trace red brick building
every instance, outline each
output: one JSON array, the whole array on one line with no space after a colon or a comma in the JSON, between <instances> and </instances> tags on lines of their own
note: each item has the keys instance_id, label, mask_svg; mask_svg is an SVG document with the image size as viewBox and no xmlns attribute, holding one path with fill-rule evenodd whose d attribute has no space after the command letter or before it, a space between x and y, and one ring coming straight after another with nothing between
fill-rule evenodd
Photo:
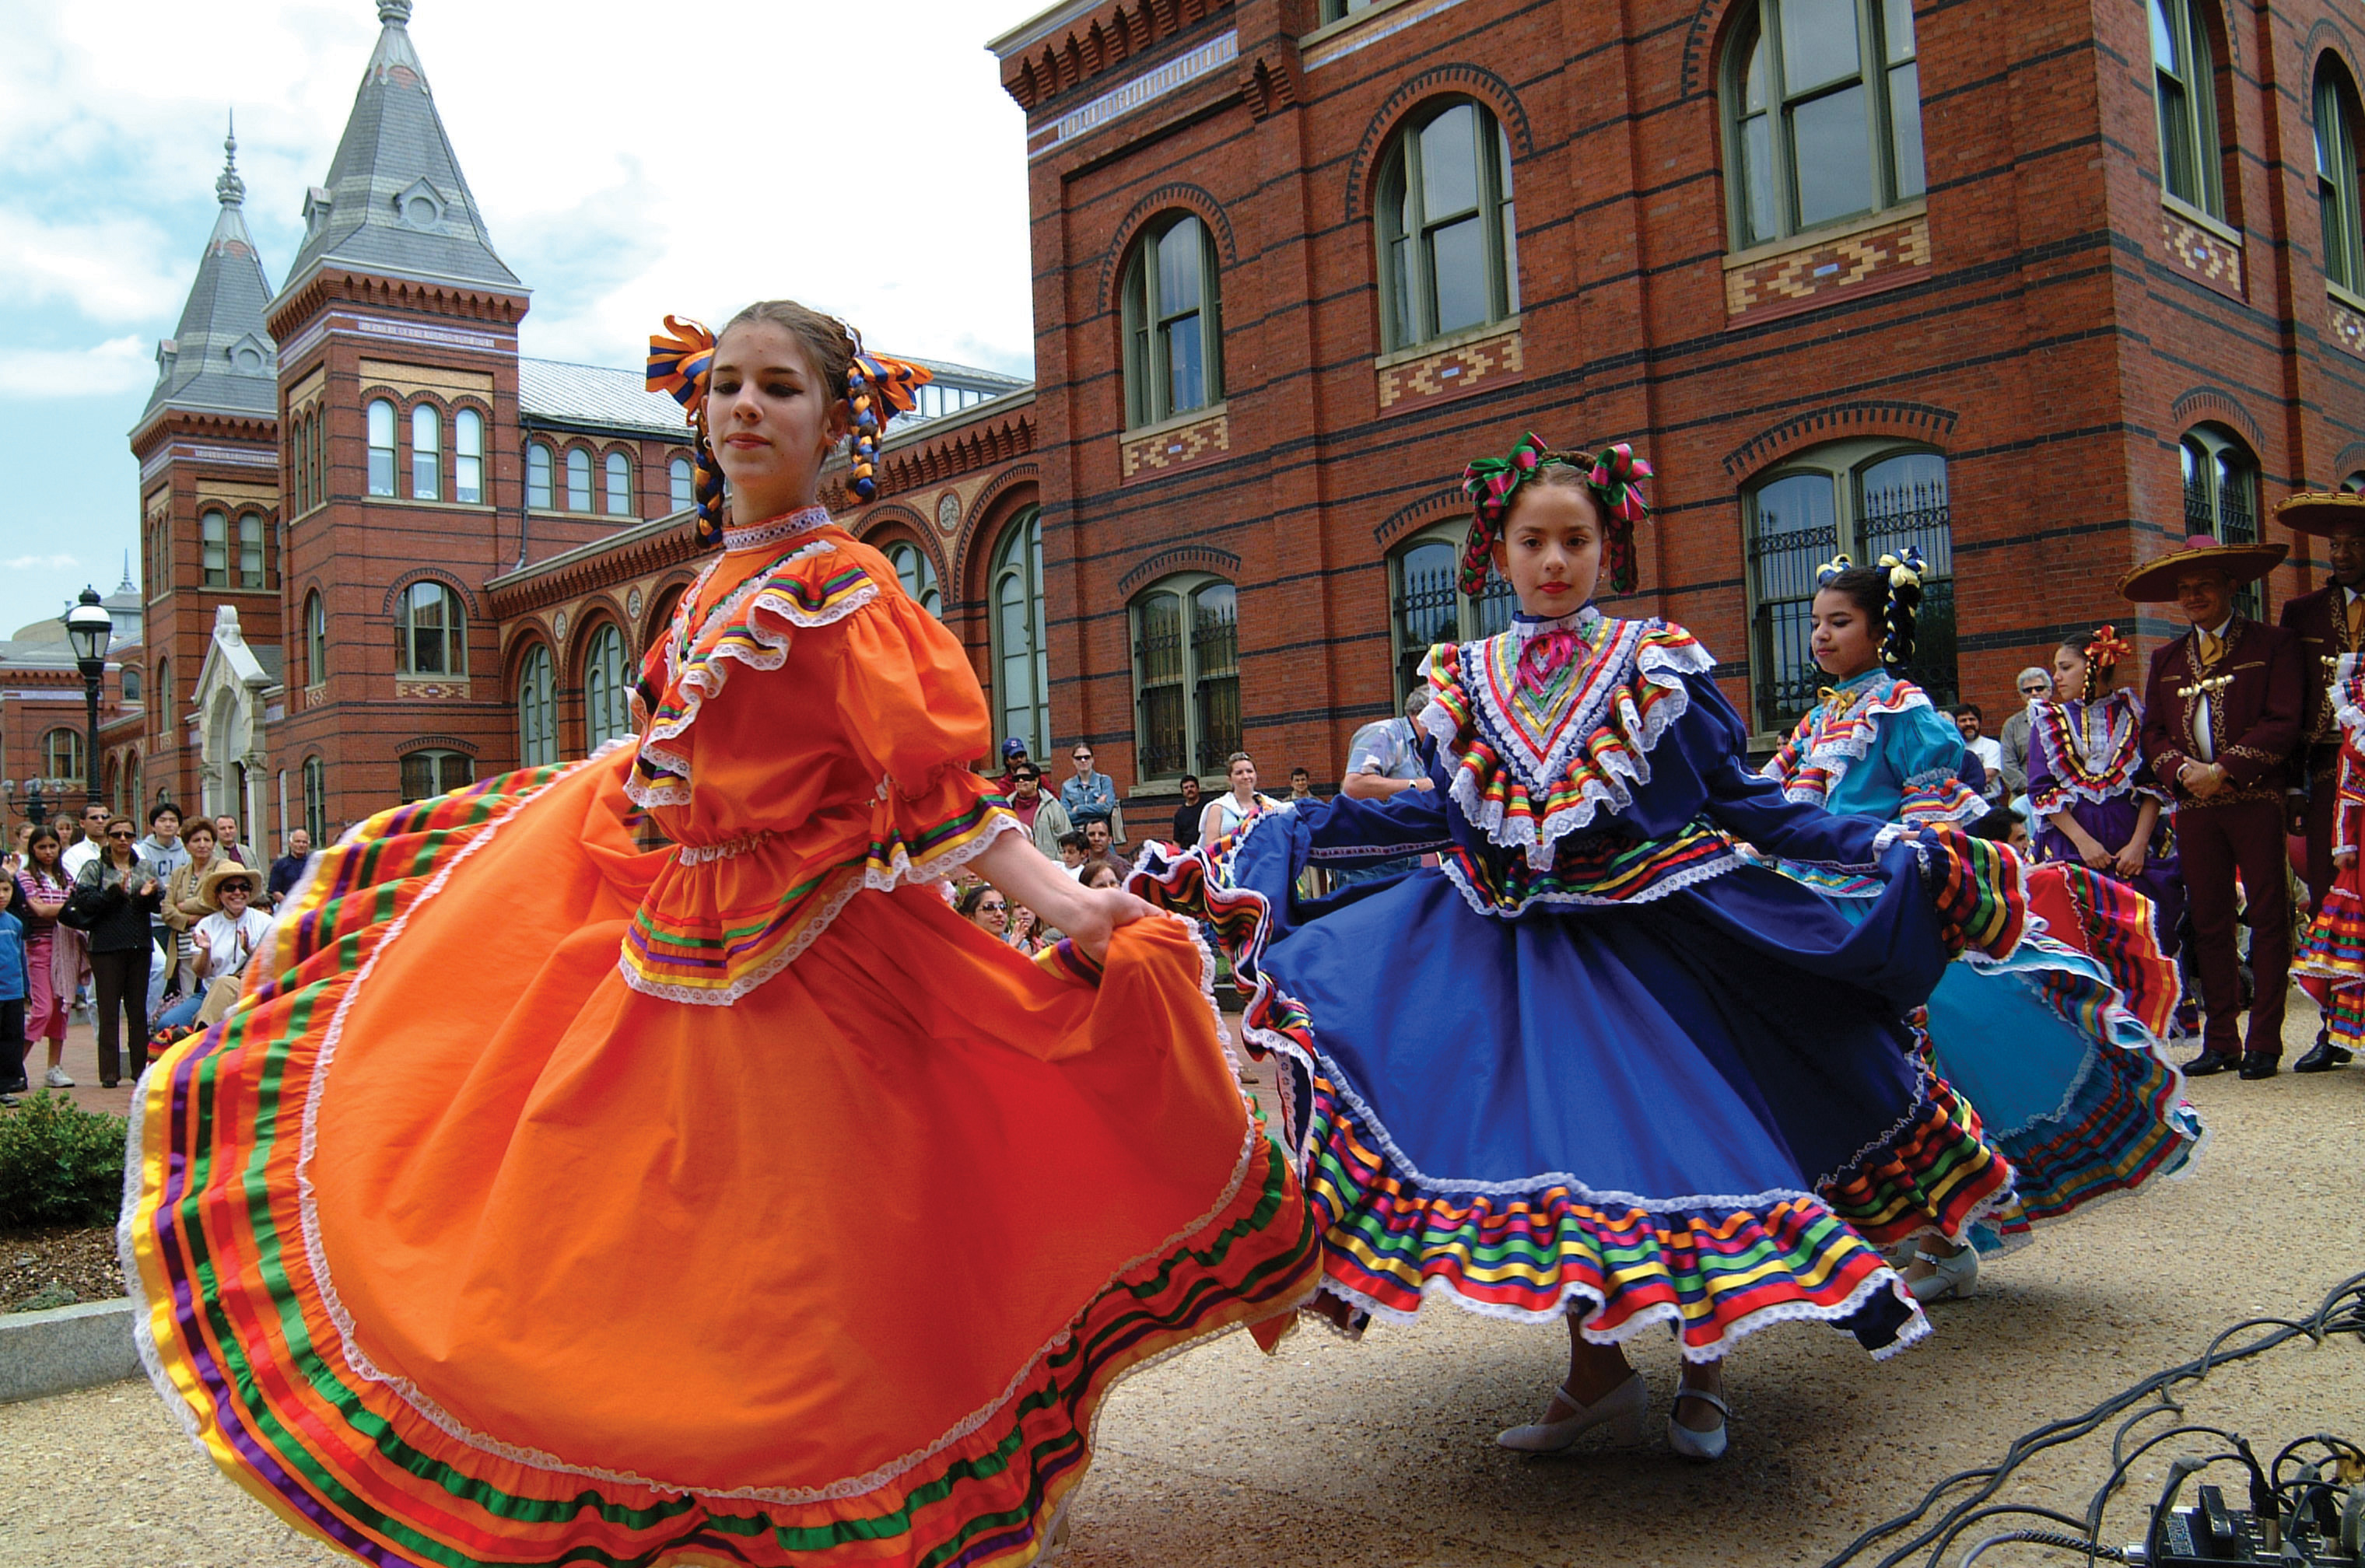
<instances>
[{"instance_id":1,"label":"red brick building","mask_svg":"<svg viewBox=\"0 0 2365 1568\"><path fill-rule=\"evenodd\" d=\"M1137 790L1247 745L1272 782L1293 762L1334 778L1351 727L1388 710L1422 643L1492 625L1507 602L1458 603L1452 580L1461 465L1532 428L1561 442L1631 440L1659 466L1640 591L1618 609L1680 619L1719 652L1728 693L1769 733L1813 699L1802 617L1816 563L1918 543L1934 571L1921 666L1938 695L2008 700L2012 670L2100 621L2135 622L2114 582L2188 527L2253 536L2274 498L2365 470L2365 275L2358 241L2359 81L2365 29L2327 0L2027 6L1876 0L1630 0L1612 7L1463 0L1070 0L993 42L1006 89L1027 110L1038 378L1035 402L1055 725ZM2301 592L2322 569L2302 540L2270 598Z\"/></svg>"}]
</instances>

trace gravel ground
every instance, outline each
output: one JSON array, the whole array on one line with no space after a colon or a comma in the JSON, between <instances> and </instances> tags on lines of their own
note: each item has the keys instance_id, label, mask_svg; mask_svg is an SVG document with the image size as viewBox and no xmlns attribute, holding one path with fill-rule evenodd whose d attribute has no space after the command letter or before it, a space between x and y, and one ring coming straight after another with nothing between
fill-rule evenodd
<instances>
[{"instance_id":1,"label":"gravel ground","mask_svg":"<svg viewBox=\"0 0 2365 1568\"><path fill-rule=\"evenodd\" d=\"M42 1228L34 1230L0 1232L0 1313L106 1300L123 1294L123 1287L114 1229Z\"/></svg>"},{"instance_id":2,"label":"gravel ground","mask_svg":"<svg viewBox=\"0 0 2365 1568\"><path fill-rule=\"evenodd\" d=\"M2193 1176L2090 1213L1985 1273L1978 1295L1934 1308L1935 1336L1912 1354L1875 1364L1841 1334L1812 1327L1775 1328L1745 1345L1731 1365L1734 1452L1712 1468L1676 1461L1656 1433L1638 1450L1590 1447L1564 1461L1523 1460L1491 1443L1496 1428L1534 1418L1564 1367L1564 1336L1432 1306L1412 1328L1375 1327L1360 1346L1302 1330L1267 1359L1239 1335L1142 1373L1113 1396L1099 1428L1099 1462L1075 1509L1068 1563L1076 1568L1351 1568L1412 1562L1462 1568L1817 1564L1948 1472L1992 1461L2023 1429L2082 1410L2158 1368L2193 1357L2216 1330L2249 1315L2300 1316L2365 1262L2357 1211L2365 1063L2327 1076L2245 1083L2225 1075L2191 1086L2216 1135ZM0 1409L0 1563L137 1568L263 1568L342 1561L300 1540L208 1469L143 1384L129 1383ZM2365 1438L2365 1348L2348 1338L2278 1349L2186 1391L2187 1419L2236 1427L2265 1448L2326 1427ZM2091 1439L2028 1468L2006 1497L2079 1511L2108 1462ZM2131 1540L2177 1442L2140 1463L2104 1539ZM1676 1363L1668 1344L1653 1340L1638 1350L1663 1411ZM2295 998L2289 1037L2294 1056L2315 1030L2315 1010ZM1999 1568L2046 1561L2005 1550L1981 1560Z\"/></svg>"}]
</instances>

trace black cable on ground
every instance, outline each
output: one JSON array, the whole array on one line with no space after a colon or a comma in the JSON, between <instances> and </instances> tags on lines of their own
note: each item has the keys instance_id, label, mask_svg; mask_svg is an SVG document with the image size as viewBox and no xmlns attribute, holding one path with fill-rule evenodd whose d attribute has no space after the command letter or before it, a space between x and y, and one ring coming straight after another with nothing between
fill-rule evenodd
<instances>
[{"instance_id":1,"label":"black cable on ground","mask_svg":"<svg viewBox=\"0 0 2365 1568\"><path fill-rule=\"evenodd\" d=\"M2132 1452L2121 1452L2126 1436L2137 1423L2160 1414L2181 1414L2170 1393L2184 1383L2200 1382L2216 1367L2244 1361L2302 1337L2316 1343L2330 1334L2365 1335L2365 1272L2336 1285L2306 1319L2248 1318L2217 1333L2197 1359L2160 1370L2079 1416L2048 1423L2015 1439L1995 1464L1958 1472L1934 1484L1914 1507L1865 1531L1823 1564L1823 1568L1863 1568L1870 1553L1900 1534L1915 1532L1869 1564L1869 1568L1895 1568L1919 1556L1927 1568L1937 1568L1945 1551L1971 1522L2012 1514L2068 1525L2079 1533L2066 1544L2047 1532L2006 1532L2034 1544L2079 1551L2091 1559L2116 1559L2117 1551L2101 1547L2099 1536L2106 1504L2135 1461L2158 1443L2183 1432L2202 1432L2239 1445L2216 1456L2242 1462L2252 1472L2252 1495L2281 1495L2280 1470L2289 1455L2310 1441L2344 1446L2344 1439L2303 1439L2285 1449L2270 1469L2261 1468L2235 1434L2202 1426L2179 1427L2148 1439ZM2081 1520L2034 1506L1988 1505L2022 1465L2039 1452L2082 1439L2123 1415L2112 1440L2112 1471ZM2253 1329L2265 1331L2231 1350L2222 1349L2236 1336ZM1967 1485L1974 1488L1936 1513L1946 1495ZM1973 1548L1973 1557L2001 1540L1990 1539ZM2213 1461L2191 1460L2192 1469Z\"/></svg>"}]
</instances>

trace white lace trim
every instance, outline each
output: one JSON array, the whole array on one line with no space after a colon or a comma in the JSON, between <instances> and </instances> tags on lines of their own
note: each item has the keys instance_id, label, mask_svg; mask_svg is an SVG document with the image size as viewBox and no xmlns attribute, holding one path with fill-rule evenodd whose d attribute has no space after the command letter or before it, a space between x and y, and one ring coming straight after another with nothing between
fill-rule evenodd
<instances>
[{"instance_id":1,"label":"white lace trim","mask_svg":"<svg viewBox=\"0 0 2365 1568\"><path fill-rule=\"evenodd\" d=\"M783 972L822 935L857 894L866 891L891 891L903 884L939 880L984 852L1003 832L1026 832L1013 813L999 809L989 814L982 834L915 863L899 844L885 873L867 867L859 878L849 876L815 912L812 910L782 950L719 990L675 984L652 979L636 971L619 945L618 971L629 990L682 1005L731 1006Z\"/></svg>"},{"instance_id":2,"label":"white lace trim","mask_svg":"<svg viewBox=\"0 0 2365 1568\"><path fill-rule=\"evenodd\" d=\"M443 1433L476 1450L544 1472L708 1497L799 1505L862 1495L876 1490L980 1428L1000 1411L1045 1358L1063 1348L1072 1336L1073 1315L1045 1346L1025 1362L1002 1392L932 1443L867 1473L813 1488L719 1488L648 1478L602 1467L574 1465L544 1451L505 1442L468 1428L411 1381L387 1372L357 1344L353 1317L336 1292L320 1239L316 1192L309 1174L317 1146L320 1102L348 1014L381 956L393 946L412 915L433 901L455 869L522 810L538 789L510 812L485 824L388 926L371 956L351 980L324 1036L307 1095L306 1113L297 1171L300 1222L306 1255L323 1304L339 1334L342 1353L354 1372L380 1383ZM1119 1265L1084 1304L1096 1300L1135 1269L1171 1252L1215 1221L1238 1195L1263 1132L1252 1115L1247 1115L1241 1148L1219 1196L1200 1216L1154 1248Z\"/></svg>"},{"instance_id":3,"label":"white lace trim","mask_svg":"<svg viewBox=\"0 0 2365 1568\"><path fill-rule=\"evenodd\" d=\"M723 531L725 552L750 550L793 538L824 525L833 521L825 507L816 504L776 518L741 527L727 527Z\"/></svg>"},{"instance_id":4,"label":"white lace trim","mask_svg":"<svg viewBox=\"0 0 2365 1568\"><path fill-rule=\"evenodd\" d=\"M698 865L731 858L755 850L780 836L775 829L757 829L717 844L701 846L680 844L676 846L677 858L682 865Z\"/></svg>"},{"instance_id":5,"label":"white lace trim","mask_svg":"<svg viewBox=\"0 0 2365 1568\"><path fill-rule=\"evenodd\" d=\"M1782 784L1786 800L1818 805L1838 791L1854 762L1867 756L1877 734L1872 712L1875 704L1895 700L1898 686L1905 687L1909 695L1880 711L1900 713L1933 705L1924 691L1908 682L1895 679L1887 693L1866 697L1864 708L1852 714L1844 733L1825 737L1794 765L1799 773L1820 765L1827 775L1820 790L1811 784L1794 783L1781 773L1778 754L1760 769L1760 775ZM1811 713L1801 723L1811 723L1815 716Z\"/></svg>"},{"instance_id":6,"label":"white lace trim","mask_svg":"<svg viewBox=\"0 0 2365 1568\"><path fill-rule=\"evenodd\" d=\"M1721 876L1747 863L1736 850L1728 850L1712 859L1699 863L1654 882L1637 893L1618 898L1578 892L1532 893L1509 909L1488 902L1455 861L1441 858L1439 868L1475 913L1491 918L1516 919L1536 904L1602 907L1647 903Z\"/></svg>"},{"instance_id":7,"label":"white lace trim","mask_svg":"<svg viewBox=\"0 0 2365 1568\"><path fill-rule=\"evenodd\" d=\"M1601 757L1600 775L1585 779L1578 801L1542 818L1507 819L1502 801L1482 800L1474 775L1456 766L1448 795L1465 820L1499 849L1525 851L1530 867L1547 870L1553 863L1559 840L1589 825L1605 803L1612 815L1632 805L1632 786L1650 783L1648 754L1689 705L1683 677L1710 671L1714 659L1697 643L1675 648L1645 644L1645 635L1666 622L1619 622L1597 657L1602 663L1597 689L1580 700L1583 704L1531 774L1524 760L1535 756L1516 724L1496 710L1488 682L1472 678L1470 666L1482 655L1483 644L1464 644L1457 652L1457 674L1471 701L1474 721L1502 756L1502 763L1533 797L1549 792L1553 781L1564 777L1570 757L1606 722L1613 707L1620 716L1620 745ZM1431 703L1418 721L1447 749L1460 737L1441 704ZM1670 693L1645 714L1631 690L1630 673Z\"/></svg>"}]
</instances>

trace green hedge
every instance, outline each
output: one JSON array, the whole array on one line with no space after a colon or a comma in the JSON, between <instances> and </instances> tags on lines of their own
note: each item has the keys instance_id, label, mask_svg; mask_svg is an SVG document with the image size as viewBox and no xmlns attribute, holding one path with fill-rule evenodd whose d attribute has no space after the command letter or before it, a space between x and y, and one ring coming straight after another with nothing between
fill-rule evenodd
<instances>
[{"instance_id":1,"label":"green hedge","mask_svg":"<svg viewBox=\"0 0 2365 1568\"><path fill-rule=\"evenodd\" d=\"M119 1117L84 1111L63 1096L35 1092L13 1108L0 1107L0 1230L51 1226L96 1226L115 1224L122 1198L127 1140L127 1124Z\"/></svg>"}]
</instances>

